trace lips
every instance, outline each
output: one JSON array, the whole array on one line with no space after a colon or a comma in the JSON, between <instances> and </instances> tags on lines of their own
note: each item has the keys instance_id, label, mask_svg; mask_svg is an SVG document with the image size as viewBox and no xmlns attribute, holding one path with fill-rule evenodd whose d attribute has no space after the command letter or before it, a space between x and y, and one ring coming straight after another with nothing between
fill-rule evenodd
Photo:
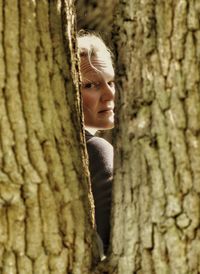
<instances>
[{"instance_id":1,"label":"lips","mask_svg":"<svg viewBox=\"0 0 200 274\"><path fill-rule=\"evenodd\" d=\"M97 113L103 113L109 111L113 111L113 108L106 108L101 110Z\"/></svg>"}]
</instances>

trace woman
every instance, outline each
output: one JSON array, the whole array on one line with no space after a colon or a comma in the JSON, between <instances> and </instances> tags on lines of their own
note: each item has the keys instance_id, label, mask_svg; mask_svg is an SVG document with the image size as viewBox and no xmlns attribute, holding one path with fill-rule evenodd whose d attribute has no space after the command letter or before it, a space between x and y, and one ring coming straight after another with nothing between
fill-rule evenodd
<instances>
[{"instance_id":1,"label":"woman","mask_svg":"<svg viewBox=\"0 0 200 274\"><path fill-rule=\"evenodd\" d=\"M112 145L102 138L93 136L97 130L104 130L113 128L114 124L114 98L115 94L114 73L112 62L111 53L100 38L92 34L87 34L78 38L78 45L80 56L81 82L81 90L83 101L84 122L86 133L86 140L89 159L89 167L95 206L95 215L97 230L103 242L104 250L105 254L107 251L109 242L110 226L111 194L111 187L113 171L113 149Z\"/></svg>"}]
</instances>

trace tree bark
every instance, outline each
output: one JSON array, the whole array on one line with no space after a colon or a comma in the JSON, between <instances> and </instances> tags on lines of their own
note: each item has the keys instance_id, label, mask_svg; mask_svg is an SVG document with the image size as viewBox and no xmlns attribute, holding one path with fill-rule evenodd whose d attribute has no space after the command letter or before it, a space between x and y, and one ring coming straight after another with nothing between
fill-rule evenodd
<instances>
[{"instance_id":1,"label":"tree bark","mask_svg":"<svg viewBox=\"0 0 200 274\"><path fill-rule=\"evenodd\" d=\"M195 274L200 273L200 195L200 92L200 66L199 59L200 26L199 22L200 8L199 1L176 0L162 1L149 0L145 1L120 1L117 11L114 35L117 55L117 73L118 95L117 117L115 133L115 173L114 180L111 249L110 268L109 273L168 274Z\"/></svg>"},{"instance_id":2,"label":"tree bark","mask_svg":"<svg viewBox=\"0 0 200 274\"><path fill-rule=\"evenodd\" d=\"M81 110L78 91L75 76L72 80L71 71L75 71L78 62L74 53L75 48L74 29L74 18L73 1L44 1L16 0L6 1L0 0L0 7L0 137L0 273L5 274L27 274L31 273L40 274L89 273L92 262L92 239L93 235L91 214L92 208L92 201L87 170L81 128ZM65 39L63 39L62 30L63 24L65 28ZM63 20L61 15L63 9Z\"/></svg>"},{"instance_id":3,"label":"tree bark","mask_svg":"<svg viewBox=\"0 0 200 274\"><path fill-rule=\"evenodd\" d=\"M96 269L92 268L97 258L92 240L94 235L93 205L86 164L86 156L82 134L81 104L79 99L76 50L74 21L73 1L26 1L0 1L0 176L0 273L41 274L91 273L136 274L196 274L200 272L200 232L199 228L200 212L200 167L200 98L199 93L200 27L199 23L200 7L197 1L178 0L160 1L119 0L114 36L117 55L117 107L115 137L115 167L113 189L112 227L110 252L107 259L98 265Z\"/></svg>"},{"instance_id":4,"label":"tree bark","mask_svg":"<svg viewBox=\"0 0 200 274\"><path fill-rule=\"evenodd\" d=\"M100 32L108 41L109 43L110 33L112 29L114 14L115 7L117 3L117 0L112 0L108 1L104 0L99 1L97 0L78 0L77 2L76 0L77 21L77 25L79 30L81 29L85 29L87 30Z\"/></svg>"}]
</instances>

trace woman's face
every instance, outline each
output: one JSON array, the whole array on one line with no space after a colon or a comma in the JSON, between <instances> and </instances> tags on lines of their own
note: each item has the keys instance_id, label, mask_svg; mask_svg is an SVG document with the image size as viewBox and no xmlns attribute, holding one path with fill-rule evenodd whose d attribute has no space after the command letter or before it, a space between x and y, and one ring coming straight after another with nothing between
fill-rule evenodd
<instances>
[{"instance_id":1,"label":"woman's face","mask_svg":"<svg viewBox=\"0 0 200 274\"><path fill-rule=\"evenodd\" d=\"M81 87L83 102L84 122L86 127L98 129L109 129L113 128L114 124L114 99L115 93L114 74L114 70L112 65L111 58L106 58L102 56L98 57L92 57L90 63L88 57L81 57L81 76L82 80Z\"/></svg>"}]
</instances>

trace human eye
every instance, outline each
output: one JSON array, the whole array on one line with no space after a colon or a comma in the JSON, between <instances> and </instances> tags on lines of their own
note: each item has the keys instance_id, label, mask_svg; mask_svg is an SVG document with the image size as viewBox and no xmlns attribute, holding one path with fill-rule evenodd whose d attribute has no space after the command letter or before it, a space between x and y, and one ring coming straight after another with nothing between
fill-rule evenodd
<instances>
[{"instance_id":1,"label":"human eye","mask_svg":"<svg viewBox=\"0 0 200 274\"><path fill-rule=\"evenodd\" d=\"M98 90L100 86L100 83L98 82L87 82L82 85L83 89L85 89L89 90L94 89Z\"/></svg>"},{"instance_id":2,"label":"human eye","mask_svg":"<svg viewBox=\"0 0 200 274\"><path fill-rule=\"evenodd\" d=\"M91 82L87 82L89 83L83 83L82 86L84 89L91 89L95 87L95 83Z\"/></svg>"},{"instance_id":3,"label":"human eye","mask_svg":"<svg viewBox=\"0 0 200 274\"><path fill-rule=\"evenodd\" d=\"M115 87L115 82L116 81L112 80L108 82L108 84L111 88Z\"/></svg>"}]
</instances>

